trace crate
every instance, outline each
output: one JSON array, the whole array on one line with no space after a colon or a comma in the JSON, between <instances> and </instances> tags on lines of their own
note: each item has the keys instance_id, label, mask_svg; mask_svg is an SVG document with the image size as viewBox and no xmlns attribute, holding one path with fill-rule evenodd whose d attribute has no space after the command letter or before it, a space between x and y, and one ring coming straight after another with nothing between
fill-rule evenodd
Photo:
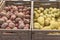
<instances>
[{"instance_id":1,"label":"crate","mask_svg":"<svg viewBox=\"0 0 60 40\"><path fill-rule=\"evenodd\" d=\"M31 0L34 1L42 1L46 2L50 0Z\"/></svg>"},{"instance_id":2,"label":"crate","mask_svg":"<svg viewBox=\"0 0 60 40\"><path fill-rule=\"evenodd\" d=\"M31 30L18 30L20 29L16 30L8 30L0 29L0 40L31 40Z\"/></svg>"},{"instance_id":3,"label":"crate","mask_svg":"<svg viewBox=\"0 0 60 40\"><path fill-rule=\"evenodd\" d=\"M50 33L57 32L55 33L59 32L60 33L60 30L33 30L32 33L32 40L60 40L60 34L57 35L55 34L56 35L52 34L54 35L50 34L50 36L48 33L52 32Z\"/></svg>"},{"instance_id":4,"label":"crate","mask_svg":"<svg viewBox=\"0 0 60 40\"><path fill-rule=\"evenodd\" d=\"M4 5L5 1L3 1L0 6L0 10L2 11L4 6L6 5Z\"/></svg>"},{"instance_id":5,"label":"crate","mask_svg":"<svg viewBox=\"0 0 60 40\"><path fill-rule=\"evenodd\" d=\"M34 7L41 7L45 8L54 7L59 8L59 2L53 2L47 1L49 2L34 2Z\"/></svg>"},{"instance_id":6,"label":"crate","mask_svg":"<svg viewBox=\"0 0 60 40\"><path fill-rule=\"evenodd\" d=\"M55 34L48 34L51 33L60 33L60 30L45 30L35 29L33 28L34 26L33 24L32 30L32 40L60 40L60 34L56 35L58 34L53 35ZM53 7L53 8L57 7L55 8L60 8L59 6L59 2L41 2L35 1L33 5L33 9L36 8L42 7L45 8ZM33 20L32 24L34 22ZM34 15L33 14L33 16L34 16Z\"/></svg>"},{"instance_id":7,"label":"crate","mask_svg":"<svg viewBox=\"0 0 60 40\"><path fill-rule=\"evenodd\" d=\"M56 0L59 2L60 2L60 0Z\"/></svg>"},{"instance_id":8,"label":"crate","mask_svg":"<svg viewBox=\"0 0 60 40\"><path fill-rule=\"evenodd\" d=\"M0 7L1 5L3 2L4 1L0 1Z\"/></svg>"},{"instance_id":9,"label":"crate","mask_svg":"<svg viewBox=\"0 0 60 40\"><path fill-rule=\"evenodd\" d=\"M1 34L0 39L3 40L31 40L31 21L30 23L30 29L19 29L15 30L11 29L12 30L7 29L9 30L5 29L0 29L0 34L1 32L0 36ZM1 7L2 11L3 10L5 6L9 5L13 5L11 4L16 5L24 5L32 7L31 6L31 2L29 1L4 1Z\"/></svg>"},{"instance_id":10,"label":"crate","mask_svg":"<svg viewBox=\"0 0 60 40\"><path fill-rule=\"evenodd\" d=\"M22 0L2 0L5 1L24 1Z\"/></svg>"}]
</instances>

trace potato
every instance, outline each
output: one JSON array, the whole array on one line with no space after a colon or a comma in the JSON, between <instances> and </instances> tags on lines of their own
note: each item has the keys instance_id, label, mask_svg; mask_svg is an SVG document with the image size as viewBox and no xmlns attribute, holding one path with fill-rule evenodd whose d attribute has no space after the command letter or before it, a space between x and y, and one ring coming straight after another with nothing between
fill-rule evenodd
<instances>
[{"instance_id":1,"label":"potato","mask_svg":"<svg viewBox=\"0 0 60 40\"><path fill-rule=\"evenodd\" d=\"M7 12L6 17L9 19L12 14L11 12Z\"/></svg>"},{"instance_id":2,"label":"potato","mask_svg":"<svg viewBox=\"0 0 60 40\"><path fill-rule=\"evenodd\" d=\"M8 19L8 18L4 16L2 17L6 22Z\"/></svg>"},{"instance_id":3,"label":"potato","mask_svg":"<svg viewBox=\"0 0 60 40\"><path fill-rule=\"evenodd\" d=\"M5 21L8 23L13 22L10 20Z\"/></svg>"},{"instance_id":4,"label":"potato","mask_svg":"<svg viewBox=\"0 0 60 40\"><path fill-rule=\"evenodd\" d=\"M25 7L23 6L18 6L18 9L23 9Z\"/></svg>"},{"instance_id":5,"label":"potato","mask_svg":"<svg viewBox=\"0 0 60 40\"><path fill-rule=\"evenodd\" d=\"M25 6L24 5L24 9L27 9L29 7Z\"/></svg>"},{"instance_id":6,"label":"potato","mask_svg":"<svg viewBox=\"0 0 60 40\"><path fill-rule=\"evenodd\" d=\"M29 27L24 27L24 29L29 29Z\"/></svg>"},{"instance_id":7,"label":"potato","mask_svg":"<svg viewBox=\"0 0 60 40\"><path fill-rule=\"evenodd\" d=\"M0 18L0 25L4 23L5 22L3 18Z\"/></svg>"},{"instance_id":8,"label":"potato","mask_svg":"<svg viewBox=\"0 0 60 40\"><path fill-rule=\"evenodd\" d=\"M21 18L17 18L16 17L15 22L18 22L22 20Z\"/></svg>"},{"instance_id":9,"label":"potato","mask_svg":"<svg viewBox=\"0 0 60 40\"><path fill-rule=\"evenodd\" d=\"M6 10L2 10L2 12L6 13Z\"/></svg>"},{"instance_id":10,"label":"potato","mask_svg":"<svg viewBox=\"0 0 60 40\"><path fill-rule=\"evenodd\" d=\"M30 15L24 15L26 16L24 17L29 19L30 17Z\"/></svg>"},{"instance_id":11,"label":"potato","mask_svg":"<svg viewBox=\"0 0 60 40\"><path fill-rule=\"evenodd\" d=\"M24 26L29 28L30 26L31 25L27 24Z\"/></svg>"},{"instance_id":12,"label":"potato","mask_svg":"<svg viewBox=\"0 0 60 40\"><path fill-rule=\"evenodd\" d=\"M26 12L23 12L24 15L26 15Z\"/></svg>"},{"instance_id":13,"label":"potato","mask_svg":"<svg viewBox=\"0 0 60 40\"><path fill-rule=\"evenodd\" d=\"M9 11L9 7L5 7L3 8L7 11Z\"/></svg>"},{"instance_id":14,"label":"potato","mask_svg":"<svg viewBox=\"0 0 60 40\"><path fill-rule=\"evenodd\" d=\"M17 29L17 27L12 28L15 29Z\"/></svg>"},{"instance_id":15,"label":"potato","mask_svg":"<svg viewBox=\"0 0 60 40\"><path fill-rule=\"evenodd\" d=\"M11 6L8 6L9 10L11 9Z\"/></svg>"},{"instance_id":16,"label":"potato","mask_svg":"<svg viewBox=\"0 0 60 40\"><path fill-rule=\"evenodd\" d=\"M18 23L16 23L15 26L18 27Z\"/></svg>"},{"instance_id":17,"label":"potato","mask_svg":"<svg viewBox=\"0 0 60 40\"><path fill-rule=\"evenodd\" d=\"M15 25L13 22L10 22L8 26L12 29L16 26Z\"/></svg>"},{"instance_id":18,"label":"potato","mask_svg":"<svg viewBox=\"0 0 60 40\"><path fill-rule=\"evenodd\" d=\"M17 6L11 5L11 9L16 10L18 10Z\"/></svg>"},{"instance_id":19,"label":"potato","mask_svg":"<svg viewBox=\"0 0 60 40\"><path fill-rule=\"evenodd\" d=\"M26 24L29 24L30 22L30 20L28 19L24 19L24 23Z\"/></svg>"},{"instance_id":20,"label":"potato","mask_svg":"<svg viewBox=\"0 0 60 40\"><path fill-rule=\"evenodd\" d=\"M38 17L37 21L42 25L44 26L44 17Z\"/></svg>"},{"instance_id":21,"label":"potato","mask_svg":"<svg viewBox=\"0 0 60 40\"><path fill-rule=\"evenodd\" d=\"M11 15L10 19L13 20L16 18L16 15Z\"/></svg>"},{"instance_id":22,"label":"potato","mask_svg":"<svg viewBox=\"0 0 60 40\"><path fill-rule=\"evenodd\" d=\"M23 21L19 21L19 26L18 27L19 29L23 29L25 25L24 25Z\"/></svg>"},{"instance_id":23,"label":"potato","mask_svg":"<svg viewBox=\"0 0 60 40\"><path fill-rule=\"evenodd\" d=\"M14 9L12 9L9 11L13 13L14 11Z\"/></svg>"},{"instance_id":24,"label":"potato","mask_svg":"<svg viewBox=\"0 0 60 40\"><path fill-rule=\"evenodd\" d=\"M23 9L23 12L26 12L27 10L28 9Z\"/></svg>"},{"instance_id":25,"label":"potato","mask_svg":"<svg viewBox=\"0 0 60 40\"><path fill-rule=\"evenodd\" d=\"M21 12L17 14L18 17L23 18L26 16Z\"/></svg>"},{"instance_id":26,"label":"potato","mask_svg":"<svg viewBox=\"0 0 60 40\"><path fill-rule=\"evenodd\" d=\"M25 15L26 14L31 14L30 11L26 11Z\"/></svg>"},{"instance_id":27,"label":"potato","mask_svg":"<svg viewBox=\"0 0 60 40\"><path fill-rule=\"evenodd\" d=\"M34 28L37 29L42 29L44 27L37 22L34 22Z\"/></svg>"},{"instance_id":28,"label":"potato","mask_svg":"<svg viewBox=\"0 0 60 40\"><path fill-rule=\"evenodd\" d=\"M11 8L15 7L13 6L15 5L11 5Z\"/></svg>"},{"instance_id":29,"label":"potato","mask_svg":"<svg viewBox=\"0 0 60 40\"><path fill-rule=\"evenodd\" d=\"M12 22L15 23L16 23L14 19Z\"/></svg>"},{"instance_id":30,"label":"potato","mask_svg":"<svg viewBox=\"0 0 60 40\"><path fill-rule=\"evenodd\" d=\"M6 16L6 13L5 12L1 12L0 15L1 16Z\"/></svg>"},{"instance_id":31,"label":"potato","mask_svg":"<svg viewBox=\"0 0 60 40\"><path fill-rule=\"evenodd\" d=\"M45 24L47 27L50 23L50 21L46 19L45 22L44 26Z\"/></svg>"},{"instance_id":32,"label":"potato","mask_svg":"<svg viewBox=\"0 0 60 40\"><path fill-rule=\"evenodd\" d=\"M8 29L12 29L9 27L5 28Z\"/></svg>"},{"instance_id":33,"label":"potato","mask_svg":"<svg viewBox=\"0 0 60 40\"><path fill-rule=\"evenodd\" d=\"M1 28L5 29L8 25L8 23L3 23L1 26Z\"/></svg>"},{"instance_id":34,"label":"potato","mask_svg":"<svg viewBox=\"0 0 60 40\"><path fill-rule=\"evenodd\" d=\"M19 9L19 12L22 12L23 10L24 9Z\"/></svg>"},{"instance_id":35,"label":"potato","mask_svg":"<svg viewBox=\"0 0 60 40\"><path fill-rule=\"evenodd\" d=\"M15 11L14 14L16 13L17 15L18 11Z\"/></svg>"}]
</instances>

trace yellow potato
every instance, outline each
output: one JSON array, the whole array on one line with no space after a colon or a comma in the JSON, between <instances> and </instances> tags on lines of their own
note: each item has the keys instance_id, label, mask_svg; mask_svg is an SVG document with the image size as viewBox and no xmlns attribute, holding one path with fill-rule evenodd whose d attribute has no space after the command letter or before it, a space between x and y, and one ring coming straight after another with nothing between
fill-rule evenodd
<instances>
[{"instance_id":1,"label":"yellow potato","mask_svg":"<svg viewBox=\"0 0 60 40\"><path fill-rule=\"evenodd\" d=\"M44 17L38 17L37 21L42 25L44 25Z\"/></svg>"},{"instance_id":2,"label":"yellow potato","mask_svg":"<svg viewBox=\"0 0 60 40\"><path fill-rule=\"evenodd\" d=\"M43 27L37 22L34 23L34 28L37 29L41 29Z\"/></svg>"}]
</instances>

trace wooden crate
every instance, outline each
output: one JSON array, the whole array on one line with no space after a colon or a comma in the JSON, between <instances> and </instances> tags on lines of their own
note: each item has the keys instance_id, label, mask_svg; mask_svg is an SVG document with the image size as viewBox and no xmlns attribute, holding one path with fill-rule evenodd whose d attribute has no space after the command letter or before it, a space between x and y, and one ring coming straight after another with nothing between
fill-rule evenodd
<instances>
[{"instance_id":1,"label":"wooden crate","mask_svg":"<svg viewBox=\"0 0 60 40\"><path fill-rule=\"evenodd\" d=\"M16 30L8 30L0 29L0 39L3 40L31 40L31 30L18 30L20 29Z\"/></svg>"},{"instance_id":2,"label":"wooden crate","mask_svg":"<svg viewBox=\"0 0 60 40\"><path fill-rule=\"evenodd\" d=\"M4 29L0 29L1 37L0 35L1 40L31 40L31 21L30 24L30 29L22 29L12 30L14 29L8 30ZM32 7L31 6L31 2L29 1L4 1L1 7L2 11L3 10L5 6L9 5L13 5L11 4L15 5L24 5ZM19 3L20 4L18 4L18 3Z\"/></svg>"},{"instance_id":3,"label":"wooden crate","mask_svg":"<svg viewBox=\"0 0 60 40\"><path fill-rule=\"evenodd\" d=\"M33 30L32 33L32 40L60 40L60 34L56 35L56 34L55 35L53 34L54 35L50 34L50 35L47 33L51 33L56 32L57 33L58 31L60 33L60 30Z\"/></svg>"},{"instance_id":4,"label":"wooden crate","mask_svg":"<svg viewBox=\"0 0 60 40\"><path fill-rule=\"evenodd\" d=\"M34 26L33 24L32 28L32 40L60 40L60 34L58 35L48 35L48 33L55 33L53 32L57 33L60 33L60 30L45 30L35 29L33 28ZM35 1L33 4L33 9L36 7L37 8L41 7L46 8L52 7L55 8L53 7L60 8L59 6L59 2L43 2ZM32 24L34 22L33 20ZM34 12L33 11L33 13L34 13ZM34 16L34 15L33 14L33 16Z\"/></svg>"}]
</instances>

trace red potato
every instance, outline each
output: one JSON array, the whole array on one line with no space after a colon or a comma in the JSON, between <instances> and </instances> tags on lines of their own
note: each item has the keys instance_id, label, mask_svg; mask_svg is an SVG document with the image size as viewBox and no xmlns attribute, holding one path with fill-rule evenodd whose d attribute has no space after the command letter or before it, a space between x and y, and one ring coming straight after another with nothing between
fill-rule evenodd
<instances>
[{"instance_id":1,"label":"red potato","mask_svg":"<svg viewBox=\"0 0 60 40\"><path fill-rule=\"evenodd\" d=\"M16 27L12 28L15 29L19 29Z\"/></svg>"},{"instance_id":2,"label":"red potato","mask_svg":"<svg viewBox=\"0 0 60 40\"><path fill-rule=\"evenodd\" d=\"M13 13L14 11L14 9L11 9L10 12Z\"/></svg>"},{"instance_id":3,"label":"red potato","mask_svg":"<svg viewBox=\"0 0 60 40\"><path fill-rule=\"evenodd\" d=\"M31 13L30 12L30 11L26 11L26 15Z\"/></svg>"},{"instance_id":4,"label":"red potato","mask_svg":"<svg viewBox=\"0 0 60 40\"><path fill-rule=\"evenodd\" d=\"M3 23L1 26L1 28L5 29L8 25L8 23Z\"/></svg>"},{"instance_id":5,"label":"red potato","mask_svg":"<svg viewBox=\"0 0 60 40\"><path fill-rule=\"evenodd\" d=\"M3 17L1 16L0 16L1 19Z\"/></svg>"},{"instance_id":6,"label":"red potato","mask_svg":"<svg viewBox=\"0 0 60 40\"><path fill-rule=\"evenodd\" d=\"M11 22L11 24L10 22L8 26L12 29L15 27L15 24Z\"/></svg>"},{"instance_id":7,"label":"red potato","mask_svg":"<svg viewBox=\"0 0 60 40\"><path fill-rule=\"evenodd\" d=\"M6 29L12 29L10 27L6 27Z\"/></svg>"},{"instance_id":8,"label":"red potato","mask_svg":"<svg viewBox=\"0 0 60 40\"><path fill-rule=\"evenodd\" d=\"M26 9L29 7L25 6L23 7Z\"/></svg>"},{"instance_id":9,"label":"red potato","mask_svg":"<svg viewBox=\"0 0 60 40\"><path fill-rule=\"evenodd\" d=\"M6 10L2 10L2 12L6 13Z\"/></svg>"},{"instance_id":10,"label":"red potato","mask_svg":"<svg viewBox=\"0 0 60 40\"><path fill-rule=\"evenodd\" d=\"M28 27L24 27L24 29L30 29Z\"/></svg>"},{"instance_id":11,"label":"red potato","mask_svg":"<svg viewBox=\"0 0 60 40\"><path fill-rule=\"evenodd\" d=\"M19 24L24 23L24 22L25 21L21 20L20 19Z\"/></svg>"},{"instance_id":12,"label":"red potato","mask_svg":"<svg viewBox=\"0 0 60 40\"><path fill-rule=\"evenodd\" d=\"M18 17L23 18L26 16L21 12L17 14Z\"/></svg>"},{"instance_id":13,"label":"red potato","mask_svg":"<svg viewBox=\"0 0 60 40\"><path fill-rule=\"evenodd\" d=\"M27 24L24 26L29 28L30 26L31 25Z\"/></svg>"},{"instance_id":14,"label":"red potato","mask_svg":"<svg viewBox=\"0 0 60 40\"><path fill-rule=\"evenodd\" d=\"M29 24L30 22L30 20L28 19L24 19L24 23L26 24Z\"/></svg>"},{"instance_id":15,"label":"red potato","mask_svg":"<svg viewBox=\"0 0 60 40\"><path fill-rule=\"evenodd\" d=\"M30 25L28 24L26 24L24 28L25 29L29 29Z\"/></svg>"},{"instance_id":16,"label":"red potato","mask_svg":"<svg viewBox=\"0 0 60 40\"><path fill-rule=\"evenodd\" d=\"M8 23L13 22L10 20L5 21Z\"/></svg>"},{"instance_id":17,"label":"red potato","mask_svg":"<svg viewBox=\"0 0 60 40\"><path fill-rule=\"evenodd\" d=\"M18 9L17 6L14 6L13 9Z\"/></svg>"},{"instance_id":18,"label":"red potato","mask_svg":"<svg viewBox=\"0 0 60 40\"><path fill-rule=\"evenodd\" d=\"M9 6L7 6L9 10L7 11L10 11L11 10L11 6L7 5Z\"/></svg>"},{"instance_id":19,"label":"red potato","mask_svg":"<svg viewBox=\"0 0 60 40\"><path fill-rule=\"evenodd\" d=\"M4 23L6 21L2 18L0 18L0 25Z\"/></svg>"},{"instance_id":20,"label":"red potato","mask_svg":"<svg viewBox=\"0 0 60 40\"><path fill-rule=\"evenodd\" d=\"M15 26L18 27L18 23L16 23Z\"/></svg>"},{"instance_id":21,"label":"red potato","mask_svg":"<svg viewBox=\"0 0 60 40\"><path fill-rule=\"evenodd\" d=\"M24 16L26 13L27 12L23 12Z\"/></svg>"},{"instance_id":22,"label":"red potato","mask_svg":"<svg viewBox=\"0 0 60 40\"><path fill-rule=\"evenodd\" d=\"M4 16L2 17L6 22L8 19L8 18Z\"/></svg>"},{"instance_id":23,"label":"red potato","mask_svg":"<svg viewBox=\"0 0 60 40\"><path fill-rule=\"evenodd\" d=\"M18 9L23 9L25 7L23 6L18 6Z\"/></svg>"},{"instance_id":24,"label":"red potato","mask_svg":"<svg viewBox=\"0 0 60 40\"><path fill-rule=\"evenodd\" d=\"M25 15L25 18L30 19L30 15Z\"/></svg>"},{"instance_id":25,"label":"red potato","mask_svg":"<svg viewBox=\"0 0 60 40\"><path fill-rule=\"evenodd\" d=\"M14 19L12 22L15 23L16 23Z\"/></svg>"},{"instance_id":26,"label":"red potato","mask_svg":"<svg viewBox=\"0 0 60 40\"><path fill-rule=\"evenodd\" d=\"M18 22L22 20L21 18L17 18L16 17L15 22Z\"/></svg>"},{"instance_id":27,"label":"red potato","mask_svg":"<svg viewBox=\"0 0 60 40\"><path fill-rule=\"evenodd\" d=\"M23 10L24 9L19 9L19 12L22 12Z\"/></svg>"},{"instance_id":28,"label":"red potato","mask_svg":"<svg viewBox=\"0 0 60 40\"><path fill-rule=\"evenodd\" d=\"M3 8L7 11L9 11L9 8L7 7Z\"/></svg>"},{"instance_id":29,"label":"red potato","mask_svg":"<svg viewBox=\"0 0 60 40\"><path fill-rule=\"evenodd\" d=\"M13 11L17 11L18 9L15 5L13 8Z\"/></svg>"},{"instance_id":30,"label":"red potato","mask_svg":"<svg viewBox=\"0 0 60 40\"><path fill-rule=\"evenodd\" d=\"M1 12L0 15L1 16L6 16L6 13L5 12Z\"/></svg>"},{"instance_id":31,"label":"red potato","mask_svg":"<svg viewBox=\"0 0 60 40\"><path fill-rule=\"evenodd\" d=\"M23 9L23 12L26 12L27 10L28 9Z\"/></svg>"},{"instance_id":32,"label":"red potato","mask_svg":"<svg viewBox=\"0 0 60 40\"><path fill-rule=\"evenodd\" d=\"M11 8L14 8L14 5L11 5Z\"/></svg>"},{"instance_id":33,"label":"red potato","mask_svg":"<svg viewBox=\"0 0 60 40\"><path fill-rule=\"evenodd\" d=\"M10 19L13 20L16 18L16 15L11 15Z\"/></svg>"},{"instance_id":34,"label":"red potato","mask_svg":"<svg viewBox=\"0 0 60 40\"><path fill-rule=\"evenodd\" d=\"M19 26L18 27L19 29L23 29L24 27L25 26L23 21L19 21Z\"/></svg>"},{"instance_id":35,"label":"red potato","mask_svg":"<svg viewBox=\"0 0 60 40\"><path fill-rule=\"evenodd\" d=\"M14 14L16 13L17 15L18 11L15 11Z\"/></svg>"},{"instance_id":36,"label":"red potato","mask_svg":"<svg viewBox=\"0 0 60 40\"><path fill-rule=\"evenodd\" d=\"M6 15L7 18L11 18L9 17L14 13L8 12L7 11Z\"/></svg>"},{"instance_id":37,"label":"red potato","mask_svg":"<svg viewBox=\"0 0 60 40\"><path fill-rule=\"evenodd\" d=\"M14 14L15 15L17 16L18 12L19 11L15 11Z\"/></svg>"}]
</instances>

